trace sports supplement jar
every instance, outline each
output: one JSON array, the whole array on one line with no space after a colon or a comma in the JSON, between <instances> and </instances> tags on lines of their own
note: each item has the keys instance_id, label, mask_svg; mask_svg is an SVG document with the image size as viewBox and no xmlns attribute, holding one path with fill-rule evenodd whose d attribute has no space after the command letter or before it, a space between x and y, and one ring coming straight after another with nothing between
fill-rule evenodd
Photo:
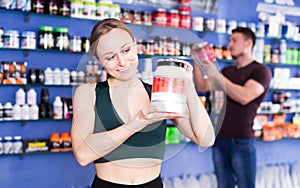
<instances>
[{"instance_id":1,"label":"sports supplement jar","mask_svg":"<svg viewBox=\"0 0 300 188\"><path fill-rule=\"evenodd\" d=\"M152 92L151 101L151 105L157 108L161 112L168 112L183 113L187 110L186 97L187 77L185 72L184 63L177 60L158 60L156 69L154 73L153 79Z\"/></svg>"},{"instance_id":2,"label":"sports supplement jar","mask_svg":"<svg viewBox=\"0 0 300 188\"><path fill-rule=\"evenodd\" d=\"M199 64L211 62L211 63L216 61L216 56L214 51L212 47L206 42L201 42L193 44L192 48L192 52L191 54L194 59L196 59L196 60Z\"/></svg>"}]
</instances>

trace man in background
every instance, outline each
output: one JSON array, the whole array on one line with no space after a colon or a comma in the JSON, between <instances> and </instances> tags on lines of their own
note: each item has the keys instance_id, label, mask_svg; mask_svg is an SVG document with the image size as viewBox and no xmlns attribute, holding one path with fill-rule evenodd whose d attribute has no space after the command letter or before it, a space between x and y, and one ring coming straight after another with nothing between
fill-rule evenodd
<instances>
[{"instance_id":1,"label":"man in background","mask_svg":"<svg viewBox=\"0 0 300 188\"><path fill-rule=\"evenodd\" d=\"M269 84L272 76L270 69L266 66L253 60L252 52L255 45L256 37L252 30L248 28L238 27L232 30L228 45L231 55L236 59L236 64L226 66L219 72L216 66L213 62L209 62L199 63L195 58L194 75L194 79L196 88L198 92L211 91L217 89L222 89L226 94L226 100L223 110L224 118L220 118L216 126L217 138L213 147L213 160L219 188L234 188L236 184L240 188L254 188L256 176L256 158L255 137L253 127L253 122L258 108L260 104L264 99L269 88ZM202 71L206 72L207 77L204 77Z\"/></svg>"}]
</instances>

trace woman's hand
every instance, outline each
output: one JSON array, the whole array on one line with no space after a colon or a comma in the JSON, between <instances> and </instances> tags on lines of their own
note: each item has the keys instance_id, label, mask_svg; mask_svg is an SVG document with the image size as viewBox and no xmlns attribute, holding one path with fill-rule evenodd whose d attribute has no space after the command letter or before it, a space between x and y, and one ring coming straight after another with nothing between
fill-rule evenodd
<instances>
[{"instance_id":1,"label":"woman's hand","mask_svg":"<svg viewBox=\"0 0 300 188\"><path fill-rule=\"evenodd\" d=\"M170 58L171 59L167 59L167 61L171 61L183 63L184 65L184 67L186 71L187 76L192 82L193 78L193 66L187 61L182 60L178 59Z\"/></svg>"},{"instance_id":2,"label":"woman's hand","mask_svg":"<svg viewBox=\"0 0 300 188\"><path fill-rule=\"evenodd\" d=\"M167 119L186 118L188 117L186 116L188 115L179 113L171 112L162 112L158 111L155 107L151 107L150 105L150 107L140 110L133 120L127 124L125 124L126 128L127 128L135 132L136 132L153 123Z\"/></svg>"}]
</instances>

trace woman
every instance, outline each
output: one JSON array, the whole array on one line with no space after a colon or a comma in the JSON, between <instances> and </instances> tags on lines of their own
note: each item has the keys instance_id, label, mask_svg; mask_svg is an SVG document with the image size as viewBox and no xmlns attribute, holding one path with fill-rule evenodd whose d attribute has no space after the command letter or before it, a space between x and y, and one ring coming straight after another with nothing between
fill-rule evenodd
<instances>
[{"instance_id":1,"label":"woman","mask_svg":"<svg viewBox=\"0 0 300 188\"><path fill-rule=\"evenodd\" d=\"M166 119L171 119L181 132L197 144L207 147L212 145L215 137L212 125L208 115L199 100L192 81L192 66L185 61L189 85L187 93L187 100L188 110L187 114L169 113L158 112L156 109L150 106L151 86L139 80L136 71L138 64L137 48L135 38L131 30L122 22L116 19L109 18L101 21L96 24L93 29L90 37L91 43L91 52L94 57L105 69L109 76L107 81L91 84L83 84L76 89L73 100L74 114L71 133L74 154L78 162L83 166L93 162L95 167L96 173L92 187L129 187L163 187L160 175L161 166L165 148L165 141Z\"/></svg>"}]
</instances>

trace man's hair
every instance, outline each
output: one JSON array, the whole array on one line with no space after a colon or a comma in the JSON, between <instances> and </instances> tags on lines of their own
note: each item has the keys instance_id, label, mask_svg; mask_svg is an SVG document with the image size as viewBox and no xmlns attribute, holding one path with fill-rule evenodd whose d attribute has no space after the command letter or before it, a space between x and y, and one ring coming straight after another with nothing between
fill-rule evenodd
<instances>
[{"instance_id":1,"label":"man's hair","mask_svg":"<svg viewBox=\"0 0 300 188\"><path fill-rule=\"evenodd\" d=\"M254 33L250 28L244 27L238 27L234 29L233 28L232 33L241 33L247 41L248 40L250 39L252 42L253 43L252 48L253 49L255 45L256 41L256 37Z\"/></svg>"}]
</instances>

